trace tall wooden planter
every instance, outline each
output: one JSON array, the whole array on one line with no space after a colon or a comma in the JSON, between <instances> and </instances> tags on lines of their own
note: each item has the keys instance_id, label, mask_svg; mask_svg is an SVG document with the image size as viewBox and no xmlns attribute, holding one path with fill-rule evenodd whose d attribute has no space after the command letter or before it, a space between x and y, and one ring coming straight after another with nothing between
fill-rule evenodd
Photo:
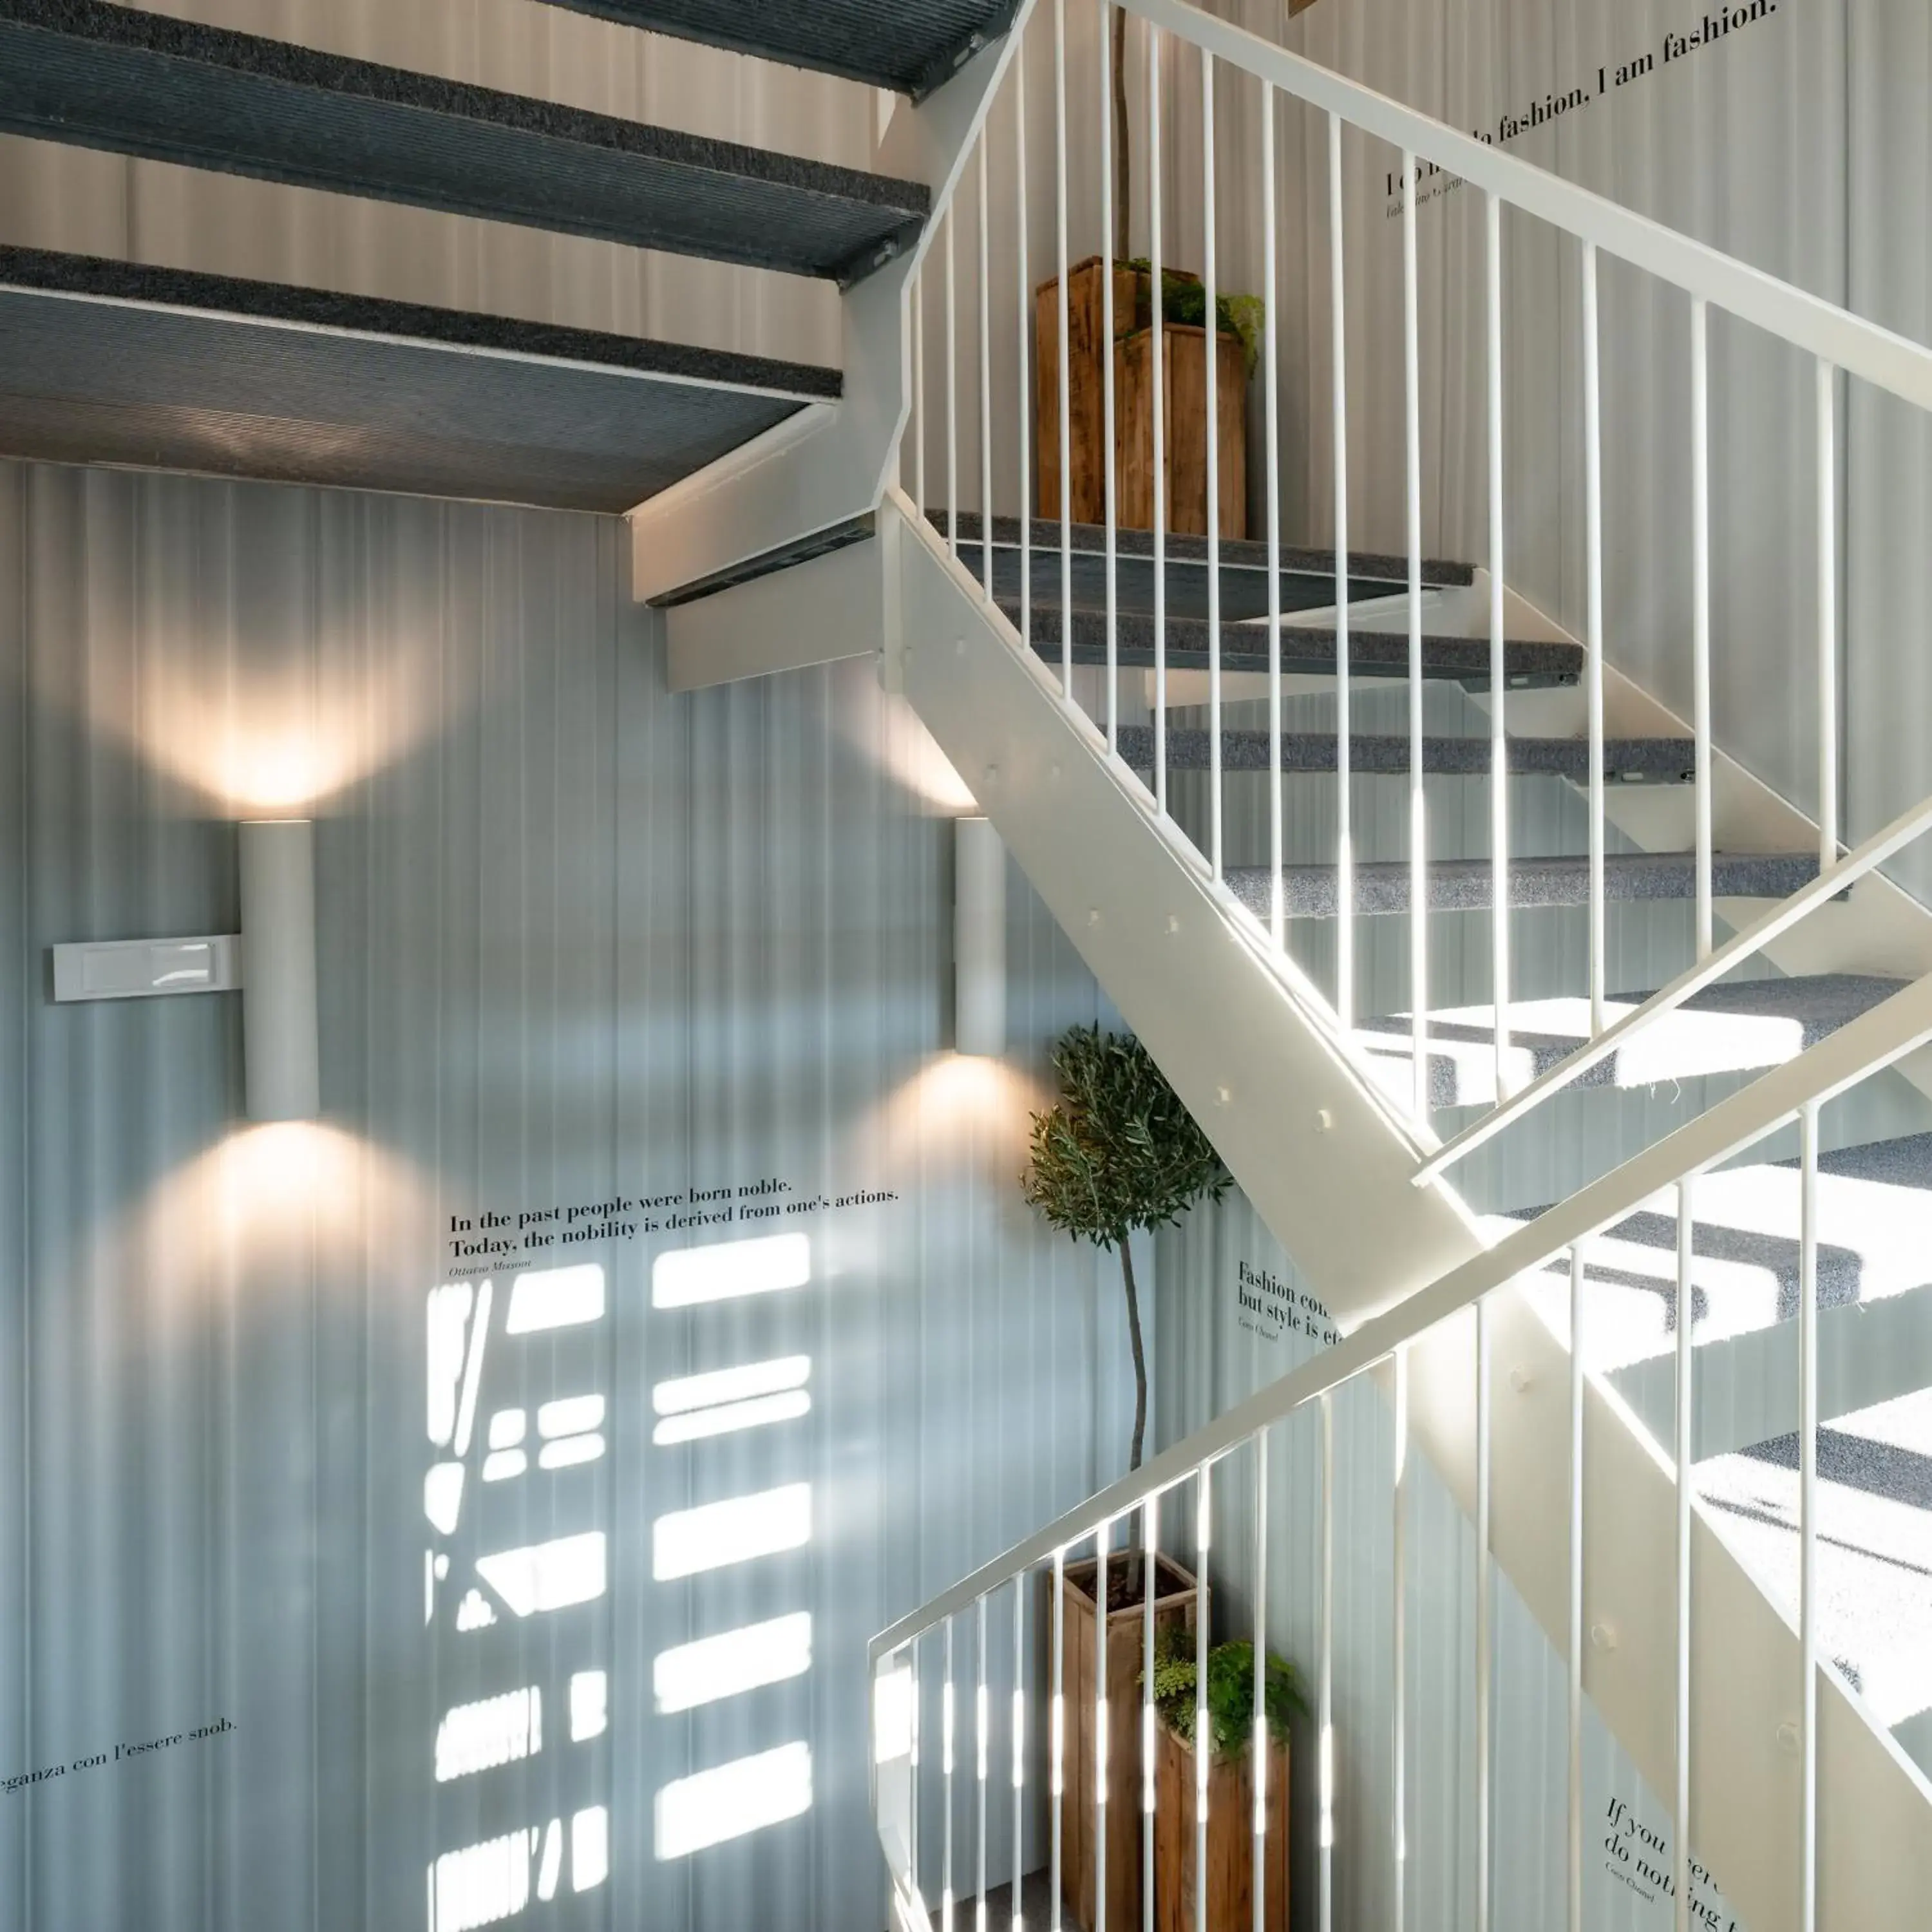
<instances>
[{"instance_id":1,"label":"tall wooden planter","mask_svg":"<svg viewBox=\"0 0 1932 1932\"><path fill-rule=\"evenodd\" d=\"M1208 1784L1206 1923L1210 1932L1250 1932L1253 1919L1252 1752L1245 1749L1212 1762ZM1156 1932L1195 1932L1196 1874L1196 1764L1193 1748L1162 1723L1159 1728L1156 1823L1155 1881ZM1265 1888L1264 1924L1268 1932L1288 1932L1289 1757L1285 1742L1271 1742L1267 1777L1268 1810L1264 1856Z\"/></svg>"},{"instance_id":2,"label":"tall wooden planter","mask_svg":"<svg viewBox=\"0 0 1932 1932\"><path fill-rule=\"evenodd\" d=\"M1066 1726L1061 1810L1063 1898L1078 1924L1096 1924L1096 1822L1097 1677L1094 1562L1067 1564L1064 1574L1064 1686ZM1138 1595L1132 1604L1110 1612L1107 1625L1108 1770L1106 1852L1108 1924L1136 1928L1142 1924L1141 1676L1144 1648L1144 1606ZM1156 1628L1192 1628L1198 1592L1193 1576L1164 1558L1157 1558ZM1123 1551L1109 1558L1108 1576L1144 1576L1144 1556Z\"/></svg>"},{"instance_id":3,"label":"tall wooden planter","mask_svg":"<svg viewBox=\"0 0 1932 1932\"><path fill-rule=\"evenodd\" d=\"M1150 275L1118 266L1114 272L1117 520L1122 528L1153 528L1153 344ZM1094 256L1072 266L1067 277L1070 515L1074 522L1097 525L1105 520L1104 277L1101 259ZM1202 535L1207 530L1205 329L1163 322L1163 444L1167 530ZM1246 356L1238 338L1217 334L1217 417L1221 534L1234 539L1246 536ZM1037 514L1049 520L1060 516L1058 283L1052 278L1036 289L1035 336Z\"/></svg>"}]
</instances>

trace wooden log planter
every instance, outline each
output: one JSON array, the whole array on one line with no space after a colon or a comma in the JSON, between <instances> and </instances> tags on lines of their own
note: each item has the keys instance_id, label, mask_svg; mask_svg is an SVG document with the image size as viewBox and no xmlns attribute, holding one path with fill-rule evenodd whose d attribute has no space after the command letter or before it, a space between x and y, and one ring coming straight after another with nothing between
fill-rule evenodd
<instances>
[{"instance_id":1,"label":"wooden log planter","mask_svg":"<svg viewBox=\"0 0 1932 1932\"><path fill-rule=\"evenodd\" d=\"M1114 270L1117 523L1120 528L1151 530L1154 520L1152 280L1148 272L1120 266ZM1104 276L1101 259L1091 256L1067 272L1070 514L1073 522L1097 525L1105 521ZM1166 529L1177 534L1205 534L1207 526L1205 328L1164 320L1162 340ZM1216 338L1220 535L1234 540L1246 536L1246 355L1240 338L1222 328ZM1038 514L1050 520L1060 515L1058 288L1057 277L1036 287L1035 316L1036 419ZM1168 282L1196 280L1166 269Z\"/></svg>"},{"instance_id":2,"label":"wooden log planter","mask_svg":"<svg viewBox=\"0 0 1932 1932\"><path fill-rule=\"evenodd\" d=\"M1210 1765L1208 1808L1206 1924L1210 1932L1250 1932L1254 1922L1253 1760L1250 1748L1217 1756ZM1163 1722L1158 1726L1155 1868L1156 1932L1193 1932L1196 1926L1197 1771L1194 1746ZM1262 1860L1265 1886L1263 1924L1268 1932L1288 1932L1289 1756L1285 1739L1270 1742L1266 1776L1267 1817Z\"/></svg>"},{"instance_id":3,"label":"wooden log planter","mask_svg":"<svg viewBox=\"0 0 1932 1932\"><path fill-rule=\"evenodd\" d=\"M1106 1809L1107 1924L1136 1929L1142 1924L1142 1768L1141 1763L1144 1556L1138 1550L1111 1555L1108 1564L1107 1685L1108 1750ZM1067 1912L1079 1926L1096 1924L1096 1821L1097 1680L1094 1561L1069 1563L1064 1570L1063 1690L1066 1716L1060 1815L1062 1894ZM1177 1564L1156 1556L1156 1629L1192 1629L1198 1592L1194 1577Z\"/></svg>"}]
</instances>

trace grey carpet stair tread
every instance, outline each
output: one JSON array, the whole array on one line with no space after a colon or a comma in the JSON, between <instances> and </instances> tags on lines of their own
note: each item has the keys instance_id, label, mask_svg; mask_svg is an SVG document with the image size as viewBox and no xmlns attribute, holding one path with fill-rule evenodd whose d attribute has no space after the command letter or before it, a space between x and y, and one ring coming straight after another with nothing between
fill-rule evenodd
<instances>
[{"instance_id":1,"label":"grey carpet stair tread","mask_svg":"<svg viewBox=\"0 0 1932 1932\"><path fill-rule=\"evenodd\" d=\"M1220 584L1223 621L1268 615L1268 546L1260 541L1224 539L1220 544ZM1205 619L1210 577L1205 537L1169 534L1165 538L1162 576L1169 614ZM1335 556L1332 550L1284 546L1280 554L1277 593L1282 614L1329 607L1335 602ZM1115 595L1118 609L1151 612L1155 578L1152 532L1124 530L1116 531ZM1076 606L1102 609L1106 595L1105 531L1097 526L1075 524L1070 531L1070 577ZM1026 526L1030 552L1028 577L1034 604L1060 599L1061 529L1057 520L1034 518ZM1355 550L1349 556L1351 602L1406 592L1408 566L1404 558ZM1020 519L995 516L992 520L994 594L1001 601L1018 601L1020 584ZM1425 559L1421 571L1426 590L1466 587L1474 580L1474 568L1467 564ZM982 574L980 514L962 511L956 519L961 560L976 578ZM943 533L951 528L947 512L929 508L928 519Z\"/></svg>"},{"instance_id":2,"label":"grey carpet stair tread","mask_svg":"<svg viewBox=\"0 0 1932 1932\"><path fill-rule=\"evenodd\" d=\"M1606 864L1606 896L1618 902L1685 899L1696 895L1696 864L1693 854L1610 854ZM1816 878L1819 864L1815 854L1719 855L1712 864L1716 896L1784 898ZM1588 902L1588 862L1582 855L1512 860L1510 870L1511 904L1522 908L1575 906ZM1486 910L1491 904L1492 874L1489 860L1434 861L1428 868L1430 908L1437 910ZM1410 870L1407 860L1359 863L1354 868L1355 910L1369 915L1401 914L1409 910ZM1288 916L1334 918L1338 910L1336 868L1327 866L1290 866L1283 872ZM1264 920L1270 916L1274 875L1265 866L1228 868L1226 882L1249 909Z\"/></svg>"},{"instance_id":3,"label":"grey carpet stair tread","mask_svg":"<svg viewBox=\"0 0 1932 1932\"><path fill-rule=\"evenodd\" d=\"M725 142L93 0L0 0L0 130L646 248L849 281L880 265L915 238L930 208L924 186Z\"/></svg>"},{"instance_id":4,"label":"grey carpet stair tread","mask_svg":"<svg viewBox=\"0 0 1932 1932\"><path fill-rule=\"evenodd\" d=\"M1797 1025L1799 1047L1809 1048L1903 988L1907 982L1874 976L1823 974L1720 984L1693 995L1677 1010L1682 1014L1705 1013L1790 1022ZM1586 1042L1585 1033L1526 1030L1512 1024L1509 1044L1528 1060L1533 1077L1538 1077L1560 1065ZM1371 1040L1384 1041L1390 1056L1409 1061L1410 1016L1399 1013L1358 1021L1356 1031L1371 1051L1378 1050ZM1430 1106L1440 1108L1468 1104L1462 1093L1457 1060L1444 1053L1430 1054ZM1430 1041L1488 1048L1494 1045L1494 1026L1432 1018L1428 1028ZM1574 1078L1575 1088L1614 1088L1618 1084L1621 1053L1612 1052ZM1756 1071L1770 1061L1741 1054L1728 1071ZM1640 1006L1652 994L1638 993L1613 996L1615 1006ZM1928 1154L1926 1185L1932 1187L1932 1154Z\"/></svg>"},{"instance_id":5,"label":"grey carpet stair tread","mask_svg":"<svg viewBox=\"0 0 1932 1932\"><path fill-rule=\"evenodd\" d=\"M976 52L1005 32L1016 11L1016 0L552 0L552 4L632 27L722 47L905 93L916 99L944 82Z\"/></svg>"},{"instance_id":6,"label":"grey carpet stair tread","mask_svg":"<svg viewBox=\"0 0 1932 1932\"><path fill-rule=\"evenodd\" d=\"M98 463L606 512L629 508L842 386L838 371L615 334L49 251L0 248L0 453L50 460Z\"/></svg>"},{"instance_id":7,"label":"grey carpet stair tread","mask_svg":"<svg viewBox=\"0 0 1932 1932\"><path fill-rule=\"evenodd\" d=\"M1816 1432L1817 1471L1820 1478L1923 1510L1932 1510L1932 1458L1910 1447L1836 1429L1820 1426ZM1743 1452L1754 1459L1793 1471L1799 1467L1798 1436L1794 1432L1756 1444Z\"/></svg>"},{"instance_id":8,"label":"grey carpet stair tread","mask_svg":"<svg viewBox=\"0 0 1932 1932\"><path fill-rule=\"evenodd\" d=\"M1580 677L1584 655L1580 646L1514 640L1505 646L1505 674L1512 688L1574 685ZM1471 688L1486 688L1490 676L1490 645L1486 639L1424 636L1424 677L1458 682ZM1407 633L1351 628L1349 662L1352 677L1406 678L1409 662ZM1297 626L1281 631L1281 664L1285 675L1333 676L1337 664L1337 634L1331 626ZM1171 670L1207 669L1209 664L1209 626L1201 619L1169 616L1166 622L1166 660ZM1222 622L1220 658L1223 670L1264 672L1268 668L1268 641L1263 627ZM1116 619L1116 662L1123 668L1148 668L1154 665L1156 628L1150 614L1123 612ZM1073 614L1073 657L1077 664L1100 667L1106 663L1107 626L1104 612L1076 608ZM1037 654L1055 664L1060 658L1063 614L1057 601L1032 608L1031 641ZM1010 621L1018 627L1022 613L1017 602L995 599Z\"/></svg>"},{"instance_id":9,"label":"grey carpet stair tread","mask_svg":"<svg viewBox=\"0 0 1932 1932\"><path fill-rule=\"evenodd\" d=\"M1612 782L1676 784L1694 778L1695 741L1689 739L1606 740L1604 767ZM1508 767L1513 776L1555 776L1586 784L1589 777L1589 747L1586 740L1516 738L1508 740ZM1428 736L1424 741L1424 770L1434 774L1488 777L1491 767L1491 747L1487 737ZM1350 766L1357 774L1408 775L1410 743L1406 736L1352 734ZM1282 740L1282 768L1285 772L1331 773L1337 768L1337 740L1334 733L1284 732ZM1223 770L1268 772L1271 754L1270 734L1262 730L1225 730L1221 735ZM1212 735L1203 729L1168 728L1165 752L1169 770L1206 770L1208 766ZM1133 770L1151 771L1155 758L1155 734L1152 726L1123 726L1118 734L1120 755Z\"/></svg>"}]
</instances>

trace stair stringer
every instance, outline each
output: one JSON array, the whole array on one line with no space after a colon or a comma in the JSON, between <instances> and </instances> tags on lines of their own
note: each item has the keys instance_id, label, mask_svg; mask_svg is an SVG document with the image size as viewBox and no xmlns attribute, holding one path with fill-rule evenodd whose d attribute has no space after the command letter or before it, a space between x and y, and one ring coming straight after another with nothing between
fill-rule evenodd
<instances>
[{"instance_id":1,"label":"stair stringer","mask_svg":"<svg viewBox=\"0 0 1932 1932\"><path fill-rule=\"evenodd\" d=\"M1154 818L1138 782L1116 759L900 492L890 492L880 511L886 584L886 671L950 759L1093 972L1208 1132L1241 1187L1346 1332L1484 1252L1483 1238L1451 1190L1413 1185L1414 1142L1342 1054L1331 1027L1183 840ZM1694 1848L1752 1932L1798 1932L1800 1759L1779 1737L1799 1717L1800 1651L1796 1631L1699 1509L1693 1520ZM1586 1630L1603 1633L1583 1658L1586 1694L1654 1791L1671 1792L1676 1649L1674 1474L1616 1393L1592 1377L1585 1384ZM1492 1552L1560 1656L1568 1654L1569 1348L1517 1289L1504 1286L1492 1294ZM1820 1923L1880 1929L1914 1924L1932 1890L1932 1787L1828 1667L1820 1681ZM1461 1317L1411 1351L1411 1435L1469 1515L1474 1514L1474 1318Z\"/></svg>"}]
</instances>

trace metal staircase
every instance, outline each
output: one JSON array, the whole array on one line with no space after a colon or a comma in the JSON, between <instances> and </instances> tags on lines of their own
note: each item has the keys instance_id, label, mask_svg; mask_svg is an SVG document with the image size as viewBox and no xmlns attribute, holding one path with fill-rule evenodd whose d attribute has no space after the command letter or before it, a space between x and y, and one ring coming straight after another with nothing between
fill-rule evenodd
<instances>
[{"instance_id":1,"label":"metal staircase","mask_svg":"<svg viewBox=\"0 0 1932 1932\"><path fill-rule=\"evenodd\" d=\"M907 1614L873 1646L875 1799L893 1911L901 1927L974 1922L974 1903L1041 1868L1057 1916L1068 1736L1058 1610L1043 1623L1035 1584L1072 1557L1150 1567L1184 1535L1266 1641L1273 1468L1290 1466L1317 1498L1319 1932L1371 1860L1404 1924L1405 1888L1466 1886L1469 1923L1496 1922L1497 1674L1522 1660L1498 1647L1505 1582L1561 1660L1564 1793L1556 1821L1570 1932L1581 1932L1586 1724L1600 1723L1669 1814L1677 1922L1689 1924L1694 1859L1754 1932L1907 1926L1932 1893L1932 1785L1891 1733L1931 1640L1909 1588L1932 1500L1922 1492L1928 1338L1932 1337L1932 917L1882 869L1932 825L1932 800L1847 850L1837 826L1834 460L1842 386L1852 380L1932 412L1932 354L1174 0L586 0L578 10L896 90L876 173L855 173L81 0L0 0L0 128L69 142L830 279L842 286L843 366L781 364L701 349L20 248L0 250L0 449L8 453L626 511L638 594L663 608L680 687L880 650L882 671L946 752L1044 900L1211 1137L1345 1339ZM1340 526L1328 550L1283 542L1279 346L1270 305L1261 383L1264 536L1123 530L1113 504L1119 438L1112 358L1102 357L1108 516L1096 526L1034 517L1035 284L1058 276L1058 398L1043 410L1067 472L1070 100L1098 128L1103 286L1112 302L1106 64L1094 57L1118 14L1134 22L1150 152L1184 89L1200 148L1156 167L1148 244L1159 276L1162 194L1189 183L1204 208L1208 312L1214 296L1216 105L1238 94L1258 114L1265 274L1275 284L1276 121L1289 103L1328 132L1335 372L1330 427ZM1406 554L1354 551L1349 543L1344 132L1444 171L1483 199L1490 550L1480 563L1423 554L1414 197L1406 200ZM1714 742L1705 429L1713 305L1780 339L1816 370L1820 824L1772 791ZM1604 254L1685 302L1690 316L1694 716L1678 718L1608 663L1603 610L1598 268ZM1564 634L1510 590L1504 570L1500 243L1504 212L1557 231L1576 251L1586 441L1587 634ZM1474 1692L1454 1760L1472 1794L1471 1825L1453 1873L1412 1868L1406 1827L1425 1466L1474 1527L1467 1661ZM1337 1645L1336 1571L1360 1550L1411 1584L1372 1644L1385 1772L1339 1714L1360 1648ZM1506 1138L1592 1107L1613 1156L1552 1200L1504 1199L1482 1178ZM1678 953L1648 980L1612 976L1617 920L1682 908ZM1570 984L1527 986L1513 970L1514 921L1569 920ZM1343 1485L1337 1414L1359 1399L1378 1418L1385 1480ZM1882 1611L1868 1640L1844 1615L1834 1552L1849 1540ZM1635 1086L1688 1082L1690 1096L1664 1127L1618 1110ZM1474 922L1478 983L1445 984L1443 922ZM1103 1860L1108 1833L1154 1856L1151 1818L1092 1822ZM1462 841L1431 806L1444 786L1474 800ZM1217 1483L1248 1505L1239 1523L1215 1511Z\"/></svg>"}]
</instances>

